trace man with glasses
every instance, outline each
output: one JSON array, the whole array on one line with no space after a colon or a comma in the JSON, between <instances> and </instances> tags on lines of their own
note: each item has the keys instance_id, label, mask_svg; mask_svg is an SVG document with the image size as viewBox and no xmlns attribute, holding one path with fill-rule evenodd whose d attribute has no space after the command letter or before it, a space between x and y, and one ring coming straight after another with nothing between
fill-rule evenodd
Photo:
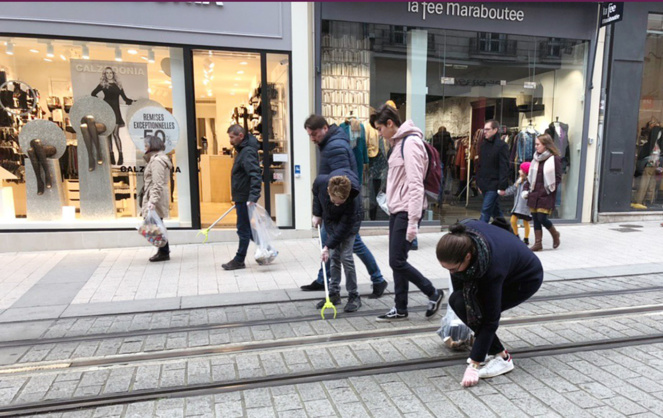
<instances>
[{"instance_id":1,"label":"man with glasses","mask_svg":"<svg viewBox=\"0 0 663 418\"><path fill-rule=\"evenodd\" d=\"M305 121L304 126L312 142L318 146L320 153L318 164L318 175L327 175L334 171L345 169L357 173L357 163L347 135L344 130L340 128L335 124L329 125L324 117L317 115L312 115ZM381 273L373 255L363 242L358 232L354 242L353 251L366 266L373 285L373 293L369 295L370 299L378 298L382 296L388 285ZM321 268L316 279L310 284L299 287L304 291L317 291L324 290L323 275ZM313 227L321 226L322 221L321 217L313 216L312 221ZM321 229L322 242L326 242L326 231L323 225ZM328 260L325 266L328 277L330 265Z\"/></svg>"},{"instance_id":2,"label":"man with glasses","mask_svg":"<svg viewBox=\"0 0 663 418\"><path fill-rule=\"evenodd\" d=\"M485 122L484 131L484 140L481 145L479 155L476 180L479 189L483 195L483 202L481 213L480 220L489 224L491 218L496 219L500 219L506 223L499 205L499 198L498 191L504 191L508 186L508 160L509 156L508 145L500 139L498 133L500 125L496 120L489 120Z\"/></svg>"}]
</instances>

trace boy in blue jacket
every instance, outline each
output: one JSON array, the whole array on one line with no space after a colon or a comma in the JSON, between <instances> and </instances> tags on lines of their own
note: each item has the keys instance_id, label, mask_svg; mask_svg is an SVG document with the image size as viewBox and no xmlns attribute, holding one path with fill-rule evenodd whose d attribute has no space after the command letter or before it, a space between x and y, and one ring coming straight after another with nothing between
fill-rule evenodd
<instances>
[{"instance_id":1,"label":"boy in blue jacket","mask_svg":"<svg viewBox=\"0 0 663 418\"><path fill-rule=\"evenodd\" d=\"M362 216L362 208L359 185L356 175L349 169L339 169L327 175L319 175L314 182L313 189L313 215L323 218L323 223L327 233L327 238L323 245L322 258L324 262L331 258L329 294L330 300L335 306L341 303L340 291L341 273L341 264L345 272L346 280L346 289L349 295L348 302L344 308L344 312L355 312L361 307L361 302L357 287L357 280L353 256L353 248L355 237L360 228ZM319 301L316 307L321 310L326 300Z\"/></svg>"}]
</instances>

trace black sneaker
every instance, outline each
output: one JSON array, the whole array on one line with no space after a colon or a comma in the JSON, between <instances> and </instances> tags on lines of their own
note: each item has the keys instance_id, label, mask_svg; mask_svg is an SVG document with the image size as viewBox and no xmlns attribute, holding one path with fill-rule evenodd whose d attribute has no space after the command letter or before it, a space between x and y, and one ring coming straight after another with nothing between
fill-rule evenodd
<instances>
[{"instance_id":1,"label":"black sneaker","mask_svg":"<svg viewBox=\"0 0 663 418\"><path fill-rule=\"evenodd\" d=\"M344 308L345 313L346 312L354 312L358 310L362 305L360 297L358 294L351 294L349 297L348 301Z\"/></svg>"},{"instance_id":2,"label":"black sneaker","mask_svg":"<svg viewBox=\"0 0 663 418\"><path fill-rule=\"evenodd\" d=\"M408 315L408 313L407 312L403 313L399 313L395 307L385 314L381 315L376 318L376 321L381 322L388 322L399 321L407 319Z\"/></svg>"},{"instance_id":3,"label":"black sneaker","mask_svg":"<svg viewBox=\"0 0 663 418\"><path fill-rule=\"evenodd\" d=\"M370 299L376 299L381 297L384 293L388 286L388 284L386 280L382 280L384 281L373 284L373 293L367 297Z\"/></svg>"},{"instance_id":4,"label":"black sneaker","mask_svg":"<svg viewBox=\"0 0 663 418\"><path fill-rule=\"evenodd\" d=\"M324 283L318 283L317 281L313 281L311 284L302 286L299 288L303 291L323 291L324 289Z\"/></svg>"},{"instance_id":5,"label":"black sneaker","mask_svg":"<svg viewBox=\"0 0 663 418\"><path fill-rule=\"evenodd\" d=\"M330 294L329 296L331 304L336 305L336 306L341 304L341 299L340 294ZM326 302L326 298L320 301L316 304L316 308L318 309L322 309Z\"/></svg>"},{"instance_id":6,"label":"black sneaker","mask_svg":"<svg viewBox=\"0 0 663 418\"><path fill-rule=\"evenodd\" d=\"M234 259L229 262L225 264L222 264L222 268L226 270L231 270L244 269L245 267L245 263L243 262L239 262Z\"/></svg>"},{"instance_id":7,"label":"black sneaker","mask_svg":"<svg viewBox=\"0 0 663 418\"><path fill-rule=\"evenodd\" d=\"M427 309L425 315L427 318L433 316L439 310L441 303L443 299L444 293L442 289L437 289L434 298L429 300Z\"/></svg>"},{"instance_id":8,"label":"black sneaker","mask_svg":"<svg viewBox=\"0 0 663 418\"><path fill-rule=\"evenodd\" d=\"M149 259L150 262L158 262L170 260L169 253L156 252L158 253L151 257Z\"/></svg>"}]
</instances>

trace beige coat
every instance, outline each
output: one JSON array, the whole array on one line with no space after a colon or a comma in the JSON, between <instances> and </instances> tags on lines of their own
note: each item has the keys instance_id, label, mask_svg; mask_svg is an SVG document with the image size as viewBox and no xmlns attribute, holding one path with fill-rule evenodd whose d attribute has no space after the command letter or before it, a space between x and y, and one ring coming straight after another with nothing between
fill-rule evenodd
<instances>
[{"instance_id":1,"label":"beige coat","mask_svg":"<svg viewBox=\"0 0 663 418\"><path fill-rule=\"evenodd\" d=\"M154 205L158 216L165 219L169 216L169 208L170 196L169 189L171 174L172 164L168 156L162 151L155 153L149 153L145 155L146 162L148 162L144 173L144 191L142 205L142 214L144 218L148 211L147 207L150 202Z\"/></svg>"}]
</instances>

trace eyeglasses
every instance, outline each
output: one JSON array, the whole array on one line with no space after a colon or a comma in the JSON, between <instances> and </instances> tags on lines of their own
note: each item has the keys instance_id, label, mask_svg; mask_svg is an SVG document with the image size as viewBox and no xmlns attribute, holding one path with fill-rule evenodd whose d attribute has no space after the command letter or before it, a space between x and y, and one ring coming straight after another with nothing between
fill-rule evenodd
<instances>
[{"instance_id":1,"label":"eyeglasses","mask_svg":"<svg viewBox=\"0 0 663 418\"><path fill-rule=\"evenodd\" d=\"M486 131L490 131L498 129L496 128L485 128L482 130Z\"/></svg>"}]
</instances>

